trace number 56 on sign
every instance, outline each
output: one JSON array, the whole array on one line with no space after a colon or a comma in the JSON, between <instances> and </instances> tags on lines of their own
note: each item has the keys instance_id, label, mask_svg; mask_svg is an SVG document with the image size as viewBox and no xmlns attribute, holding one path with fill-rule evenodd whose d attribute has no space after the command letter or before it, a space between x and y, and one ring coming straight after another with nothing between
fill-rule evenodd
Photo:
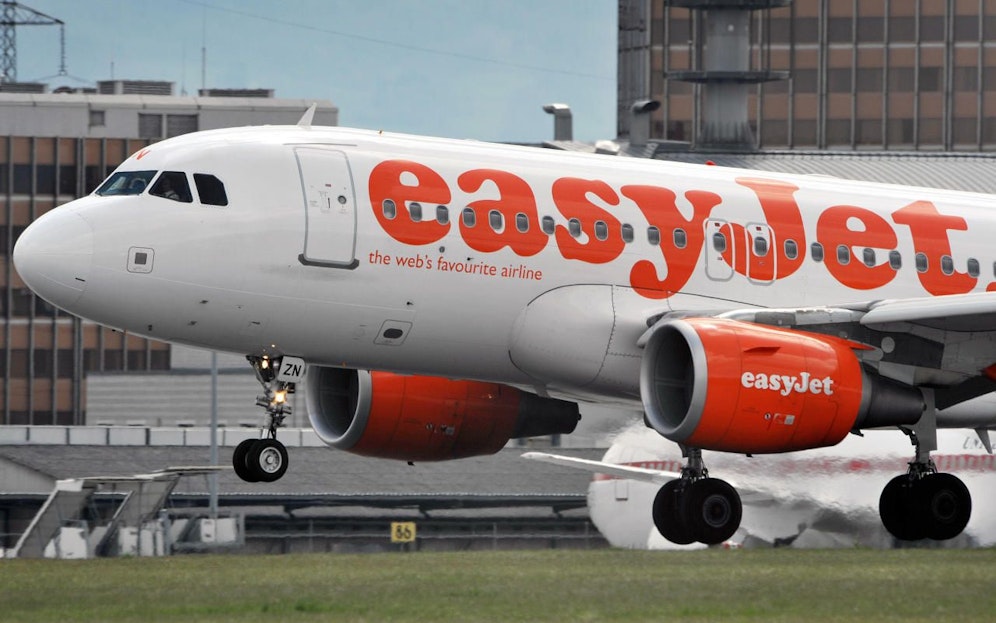
<instances>
[{"instance_id":1,"label":"number 56 on sign","mask_svg":"<svg viewBox=\"0 0 996 623\"><path fill-rule=\"evenodd\" d=\"M405 543L414 542L416 538L416 524L413 522L391 522L391 543Z\"/></svg>"}]
</instances>

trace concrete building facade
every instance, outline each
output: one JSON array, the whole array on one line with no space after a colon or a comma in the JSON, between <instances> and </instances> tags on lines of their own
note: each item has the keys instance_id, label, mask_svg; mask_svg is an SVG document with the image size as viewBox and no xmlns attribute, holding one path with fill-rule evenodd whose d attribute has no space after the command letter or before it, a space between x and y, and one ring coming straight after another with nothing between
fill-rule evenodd
<instances>
[{"instance_id":1,"label":"concrete building facade","mask_svg":"<svg viewBox=\"0 0 996 623\"><path fill-rule=\"evenodd\" d=\"M140 95L142 81L105 87L111 93L0 93L0 346L0 424L79 425L86 423L85 378L89 373L170 370L170 346L95 325L59 311L33 295L15 271L10 254L19 235L35 219L56 206L92 192L109 173L134 152L158 140L192 131L252 124L294 124L312 102L264 97L247 97L258 92L238 92L239 96L176 97L169 95ZM337 125L339 111L329 102L319 99L314 124Z\"/></svg>"},{"instance_id":2,"label":"concrete building facade","mask_svg":"<svg viewBox=\"0 0 996 623\"><path fill-rule=\"evenodd\" d=\"M793 149L988 150L996 147L996 0L703 0L619 0L619 36L618 135L628 137L629 107L636 99L656 99L663 105L653 116L650 136L701 143L715 119L709 119L709 90L737 84L747 89L746 106L754 149ZM717 47L716 26L745 38L738 75L717 75L709 61Z\"/></svg>"}]
</instances>

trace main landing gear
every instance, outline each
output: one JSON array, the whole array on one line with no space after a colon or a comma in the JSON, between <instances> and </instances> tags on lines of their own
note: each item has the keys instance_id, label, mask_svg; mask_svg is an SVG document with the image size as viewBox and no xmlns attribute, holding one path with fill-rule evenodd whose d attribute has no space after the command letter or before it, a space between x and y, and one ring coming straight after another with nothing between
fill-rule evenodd
<instances>
[{"instance_id":1,"label":"main landing gear","mask_svg":"<svg viewBox=\"0 0 996 623\"><path fill-rule=\"evenodd\" d=\"M653 504L653 519L658 530L668 540L677 544L687 544L699 542L709 545L723 543L732 537L739 527L742 516L742 506L740 498L735 489L725 481L710 477L703 463L700 449L682 446L683 455L687 458L687 464L682 468L681 477L665 484L658 493Z\"/></svg>"},{"instance_id":2,"label":"main landing gear","mask_svg":"<svg viewBox=\"0 0 996 623\"><path fill-rule=\"evenodd\" d=\"M246 482L272 482L281 478L288 468L288 454L284 445L277 440L277 430L291 412L291 407L287 402L287 397L295 391L295 381L289 379L298 379L303 373L303 362L293 358L281 358L271 359L267 357L247 356L264 391L257 399L256 404L266 409L266 417L258 439L248 439L238 444L233 453L233 466L237 475ZM286 374L283 367L289 365L294 366L301 365L296 376Z\"/></svg>"},{"instance_id":3,"label":"main landing gear","mask_svg":"<svg viewBox=\"0 0 996 623\"><path fill-rule=\"evenodd\" d=\"M935 540L944 540L956 537L964 530L970 518L972 505L970 493L962 481L952 474L937 472L934 462L929 457L930 448L923 448L920 439L915 431L901 428L909 436L916 450L916 456L909 464L908 472L892 479L883 490L879 504L880 516L884 526L896 539L912 541L928 538Z\"/></svg>"}]
</instances>

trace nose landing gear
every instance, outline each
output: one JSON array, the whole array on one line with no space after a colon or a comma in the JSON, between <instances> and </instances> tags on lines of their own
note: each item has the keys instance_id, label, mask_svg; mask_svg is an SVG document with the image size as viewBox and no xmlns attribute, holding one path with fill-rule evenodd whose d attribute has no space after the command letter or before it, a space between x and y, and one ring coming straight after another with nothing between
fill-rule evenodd
<instances>
[{"instance_id":1,"label":"nose landing gear","mask_svg":"<svg viewBox=\"0 0 996 623\"><path fill-rule=\"evenodd\" d=\"M284 445L277 440L277 429L283 425L286 418L293 410L287 399L295 390L296 384L304 375L304 363L300 358L284 357L272 359L267 357L247 356L264 391L256 400L256 404L267 411L259 439L249 439L238 444L233 453L233 467L237 475L246 482L272 482L282 478L288 467L288 454Z\"/></svg>"}]
</instances>

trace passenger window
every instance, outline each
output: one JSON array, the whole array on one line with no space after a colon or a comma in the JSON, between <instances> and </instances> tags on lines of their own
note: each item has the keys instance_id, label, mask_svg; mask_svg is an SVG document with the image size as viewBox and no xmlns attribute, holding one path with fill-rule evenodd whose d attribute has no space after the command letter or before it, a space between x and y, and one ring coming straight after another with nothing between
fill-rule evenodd
<instances>
[{"instance_id":1,"label":"passenger window","mask_svg":"<svg viewBox=\"0 0 996 623\"><path fill-rule=\"evenodd\" d=\"M811 256L813 261L820 262L824 261L824 250L822 244L817 242L811 243Z\"/></svg>"},{"instance_id":2,"label":"passenger window","mask_svg":"<svg viewBox=\"0 0 996 623\"><path fill-rule=\"evenodd\" d=\"M656 227L653 226L648 228L647 233L648 237L648 241L651 245L655 246L659 246L661 238L660 237L660 230Z\"/></svg>"},{"instance_id":3,"label":"passenger window","mask_svg":"<svg viewBox=\"0 0 996 623\"><path fill-rule=\"evenodd\" d=\"M159 177L148 193L152 195L175 201L187 203L193 202L186 176L183 172L165 171Z\"/></svg>"},{"instance_id":4,"label":"passenger window","mask_svg":"<svg viewBox=\"0 0 996 623\"><path fill-rule=\"evenodd\" d=\"M949 255L943 255L941 258L941 270L945 275L949 275L953 274L954 270L954 263L952 257Z\"/></svg>"},{"instance_id":5,"label":"passenger window","mask_svg":"<svg viewBox=\"0 0 996 623\"><path fill-rule=\"evenodd\" d=\"M449 217L448 208L443 205L438 205L436 208L436 219L438 223L444 225L449 223Z\"/></svg>"},{"instance_id":6,"label":"passenger window","mask_svg":"<svg viewBox=\"0 0 996 623\"><path fill-rule=\"evenodd\" d=\"M393 200L389 199L385 199L382 203L382 210L384 217L390 220L394 219L396 216L396 206Z\"/></svg>"},{"instance_id":7,"label":"passenger window","mask_svg":"<svg viewBox=\"0 0 996 623\"><path fill-rule=\"evenodd\" d=\"M755 237L754 240L754 254L758 257L763 257L767 255L769 248L767 239L762 237Z\"/></svg>"},{"instance_id":8,"label":"passenger window","mask_svg":"<svg viewBox=\"0 0 996 623\"><path fill-rule=\"evenodd\" d=\"M504 228L504 219L502 214L497 210L490 210L489 213L489 223L492 230L496 232L501 232Z\"/></svg>"},{"instance_id":9,"label":"passenger window","mask_svg":"<svg viewBox=\"0 0 996 623\"><path fill-rule=\"evenodd\" d=\"M719 253L724 253L727 249L727 240L725 235L721 232L717 232L712 235L714 249Z\"/></svg>"},{"instance_id":10,"label":"passenger window","mask_svg":"<svg viewBox=\"0 0 996 623\"><path fill-rule=\"evenodd\" d=\"M570 235L575 238L579 238L581 236L582 230L581 224L579 219L573 218L569 220L568 225Z\"/></svg>"},{"instance_id":11,"label":"passenger window","mask_svg":"<svg viewBox=\"0 0 996 623\"><path fill-rule=\"evenodd\" d=\"M599 220L595 222L595 235L597 239L603 241L608 238L608 229L607 224L603 221Z\"/></svg>"},{"instance_id":12,"label":"passenger window","mask_svg":"<svg viewBox=\"0 0 996 623\"><path fill-rule=\"evenodd\" d=\"M527 233L529 230L529 220L527 215L523 213L516 213L516 229L521 233Z\"/></svg>"},{"instance_id":13,"label":"passenger window","mask_svg":"<svg viewBox=\"0 0 996 623\"><path fill-rule=\"evenodd\" d=\"M541 220L541 228L544 233L548 235L553 235L555 231L555 222L552 216L544 216Z\"/></svg>"},{"instance_id":14,"label":"passenger window","mask_svg":"<svg viewBox=\"0 0 996 623\"><path fill-rule=\"evenodd\" d=\"M632 225L628 224L623 224L621 227L622 240L626 243L632 243L634 239L634 229Z\"/></svg>"},{"instance_id":15,"label":"passenger window","mask_svg":"<svg viewBox=\"0 0 996 623\"><path fill-rule=\"evenodd\" d=\"M850 252L849 248L845 245L838 245L836 254L837 256L837 260L840 265L848 265L850 261Z\"/></svg>"},{"instance_id":16,"label":"passenger window","mask_svg":"<svg viewBox=\"0 0 996 623\"><path fill-rule=\"evenodd\" d=\"M226 206L228 205L227 195L224 184L218 178L213 175L200 173L194 173L193 177L201 203L205 205Z\"/></svg>"},{"instance_id":17,"label":"passenger window","mask_svg":"<svg viewBox=\"0 0 996 623\"><path fill-rule=\"evenodd\" d=\"M422 219L422 205L416 202L412 202L414 203L409 204L409 213L410 217L413 222L420 222Z\"/></svg>"},{"instance_id":18,"label":"passenger window","mask_svg":"<svg viewBox=\"0 0 996 623\"><path fill-rule=\"evenodd\" d=\"M796 259L798 256L798 247L797 242L791 239L787 239L784 243L784 252L787 259L792 260Z\"/></svg>"},{"instance_id":19,"label":"passenger window","mask_svg":"<svg viewBox=\"0 0 996 623\"><path fill-rule=\"evenodd\" d=\"M874 249L870 248L865 248L862 253L863 257L863 261L866 266L870 267L874 267L876 264L876 253Z\"/></svg>"},{"instance_id":20,"label":"passenger window","mask_svg":"<svg viewBox=\"0 0 996 623\"><path fill-rule=\"evenodd\" d=\"M980 265L978 260L974 258L969 258L967 262L967 268L969 276L975 278L979 276L980 272Z\"/></svg>"},{"instance_id":21,"label":"passenger window","mask_svg":"<svg viewBox=\"0 0 996 623\"><path fill-rule=\"evenodd\" d=\"M927 272L929 266L927 257L923 252L915 254L915 260L916 270L921 273Z\"/></svg>"},{"instance_id":22,"label":"passenger window","mask_svg":"<svg viewBox=\"0 0 996 623\"><path fill-rule=\"evenodd\" d=\"M895 270L899 270L902 265L902 260L900 252L897 250L892 250L889 254L889 263L891 267Z\"/></svg>"},{"instance_id":23,"label":"passenger window","mask_svg":"<svg viewBox=\"0 0 996 623\"><path fill-rule=\"evenodd\" d=\"M676 228L673 232L673 242L675 247L679 249L685 248L687 244L687 236L686 231L680 228Z\"/></svg>"},{"instance_id":24,"label":"passenger window","mask_svg":"<svg viewBox=\"0 0 996 623\"><path fill-rule=\"evenodd\" d=\"M463 209L462 214L463 225L469 228L476 226L476 215L472 207L467 207Z\"/></svg>"},{"instance_id":25,"label":"passenger window","mask_svg":"<svg viewBox=\"0 0 996 623\"><path fill-rule=\"evenodd\" d=\"M138 195L142 193L157 172L153 170L147 170L145 171L120 171L113 174L96 190L96 194L102 196L133 195Z\"/></svg>"}]
</instances>

